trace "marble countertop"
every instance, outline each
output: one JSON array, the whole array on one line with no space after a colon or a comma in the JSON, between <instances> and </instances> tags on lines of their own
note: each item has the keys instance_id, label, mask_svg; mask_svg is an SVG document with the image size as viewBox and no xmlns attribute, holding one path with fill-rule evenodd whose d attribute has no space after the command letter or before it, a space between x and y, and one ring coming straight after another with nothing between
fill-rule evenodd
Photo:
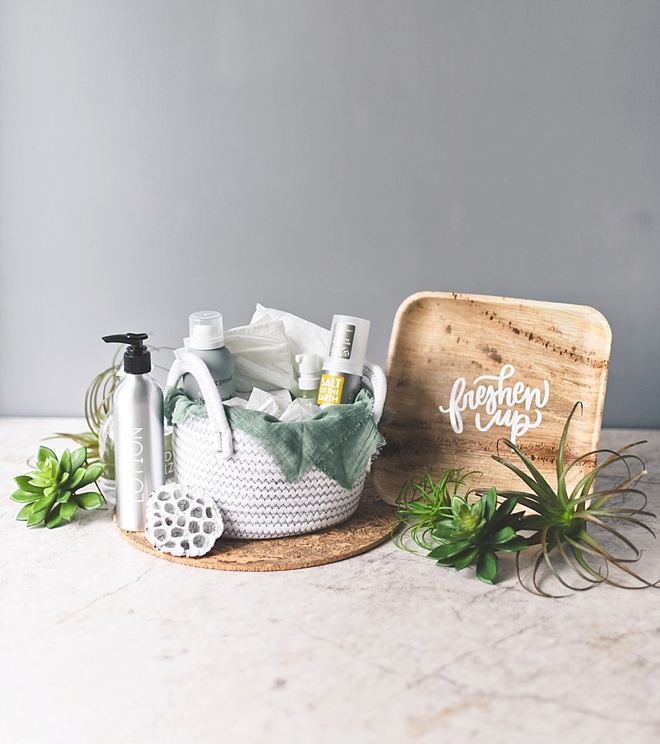
<instances>
[{"instance_id":1,"label":"marble countertop","mask_svg":"<svg viewBox=\"0 0 660 744\"><path fill-rule=\"evenodd\" d=\"M108 511L88 513L57 530L30 529L14 519L19 507L9 499L13 476L24 472L41 439L57 431L82 431L81 419L0 419L0 740L8 744L221 742L323 743L491 742L654 742L660 740L660 589L628 591L603 585L559 599L543 599L527 593L517 582L513 560L502 560L498 585L483 585L469 570L456 572L399 550L390 541L358 557L314 568L264 573L224 572L179 565L139 551L120 536ZM652 511L660 513L660 431L604 430L600 445L610 447L648 438L638 450L650 473L642 480ZM648 578L660 579L660 550L652 536L637 528L627 531L645 552L637 567ZM49 445L60 452L67 443L55 440Z\"/></svg>"}]
</instances>

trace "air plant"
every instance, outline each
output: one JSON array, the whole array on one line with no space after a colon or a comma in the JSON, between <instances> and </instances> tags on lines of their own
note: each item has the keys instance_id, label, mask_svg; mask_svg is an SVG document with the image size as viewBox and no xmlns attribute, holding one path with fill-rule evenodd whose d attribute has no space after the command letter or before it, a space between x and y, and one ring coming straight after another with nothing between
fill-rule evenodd
<instances>
[{"instance_id":1,"label":"air plant","mask_svg":"<svg viewBox=\"0 0 660 744\"><path fill-rule=\"evenodd\" d=\"M398 521L393 530L394 540L398 547L404 548L406 540L409 537L416 546L428 551L434 548L437 543L429 536L437 522L442 516L442 509L450 508L452 498L457 495L469 474L464 474L458 469L447 469L438 482L434 482L429 474L413 478L404 485L397 500L397 513ZM403 528L395 534L399 527Z\"/></svg>"},{"instance_id":2,"label":"air plant","mask_svg":"<svg viewBox=\"0 0 660 744\"><path fill-rule=\"evenodd\" d=\"M543 564L566 589L585 590L602 583L624 588L644 588L658 585L647 581L629 566L641 556L639 549L611 523L620 521L646 530L655 536L654 531L641 518L656 516L646 509L646 495L635 486L646 472L643 461L628 450L644 442L635 442L616 451L602 450L585 454L566 463L566 446L571 421L580 403L576 403L566 421L559 444L556 462L557 486L553 488L519 447L507 439L500 440L521 462L516 464L496 454L492 457L517 475L530 491L500 493L500 495L517 498L518 503L530 510L521 521L520 529L533 531L527 543L541 546L532 571L532 589L525 584L521 575L519 554L516 562L520 583L528 590L544 596L555 596L544 591L539 584ZM626 470L626 478L612 487L603 486L593 491L596 477L617 464L622 464ZM569 490L567 482L573 468L599 454L606 457ZM572 568L581 581L578 586L569 582L560 571L561 561ZM594 528L606 531L617 547L614 552L593 535ZM629 493L641 498L642 504L636 508L627 504L624 497ZM624 573L634 584L624 583L612 576L613 569L615 574ZM622 550L625 555L614 555Z\"/></svg>"},{"instance_id":3,"label":"air plant","mask_svg":"<svg viewBox=\"0 0 660 744\"><path fill-rule=\"evenodd\" d=\"M96 375L87 388L84 400L84 415L89 431L78 433L57 432L54 437L69 439L86 448L89 462L94 462L103 457L107 463L106 476L114 479L114 451L112 443L106 442L107 450L100 453L99 442L102 426L112 411L113 396L120 379L118 375L122 365L121 358L124 351L119 347L113 356L111 365ZM172 347L158 347L148 346L151 352L158 352L166 350L172 350ZM156 363L155 367L163 370L167 368Z\"/></svg>"},{"instance_id":4,"label":"air plant","mask_svg":"<svg viewBox=\"0 0 660 744\"><path fill-rule=\"evenodd\" d=\"M120 357L122 350L118 348L113 357L112 364L94 377L86 391L84 401L84 416L89 430L81 433L58 432L55 436L71 440L85 447L87 451L87 456L90 462L98 461L101 455L99 449L99 436L102 424L112 410L112 401L115 390L119 382L118 373L121 366Z\"/></svg>"},{"instance_id":5,"label":"air plant","mask_svg":"<svg viewBox=\"0 0 660 744\"><path fill-rule=\"evenodd\" d=\"M428 551L427 556L441 565L461 570L476 562L476 574L479 579L490 584L494 583L498 570L497 552L516 552L526 548L527 542L517 534L522 514L512 512L516 505L516 497L508 497L499 506L495 487L483 494L473 503L468 503L467 496L460 496L458 491L470 473L462 474L460 470L446 470L440 482L434 483L429 475L414 479L405 485L397 502L399 521L405 527L395 539L395 544L405 549L405 538L410 537L417 546Z\"/></svg>"}]
</instances>

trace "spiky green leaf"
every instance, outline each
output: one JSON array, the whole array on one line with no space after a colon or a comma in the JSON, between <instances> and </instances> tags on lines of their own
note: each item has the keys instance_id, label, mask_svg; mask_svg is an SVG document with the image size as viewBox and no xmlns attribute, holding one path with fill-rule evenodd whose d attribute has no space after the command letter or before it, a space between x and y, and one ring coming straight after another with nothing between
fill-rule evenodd
<instances>
[{"instance_id":1,"label":"spiky green leaf","mask_svg":"<svg viewBox=\"0 0 660 744\"><path fill-rule=\"evenodd\" d=\"M516 454L526 467L535 483L539 485L545 493L553 493L553 490L545 478L531 461L518 446L509 440L502 440L503 444L513 451Z\"/></svg>"},{"instance_id":2,"label":"spiky green leaf","mask_svg":"<svg viewBox=\"0 0 660 744\"><path fill-rule=\"evenodd\" d=\"M565 481L567 469L565 465L565 451L570 425L573 417L578 407L583 407L582 403L578 401L574 405L565 422L559 443L556 461L556 470L558 485L558 490L557 494L559 499L564 503L568 498Z\"/></svg>"},{"instance_id":3,"label":"spiky green leaf","mask_svg":"<svg viewBox=\"0 0 660 744\"><path fill-rule=\"evenodd\" d=\"M535 500L541 506L551 504L555 502L555 494L549 486L547 488L539 483L518 467L512 463L498 456L492 455L493 459L506 467L516 474L530 489L533 494L526 494L529 501Z\"/></svg>"}]
</instances>

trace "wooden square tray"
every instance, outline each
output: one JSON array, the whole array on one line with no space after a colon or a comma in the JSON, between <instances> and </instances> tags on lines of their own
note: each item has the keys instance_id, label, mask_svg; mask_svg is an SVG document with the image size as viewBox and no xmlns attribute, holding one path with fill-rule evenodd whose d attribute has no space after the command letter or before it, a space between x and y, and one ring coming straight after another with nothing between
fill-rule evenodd
<instances>
[{"instance_id":1,"label":"wooden square tray","mask_svg":"<svg viewBox=\"0 0 660 744\"><path fill-rule=\"evenodd\" d=\"M480 472L468 480L471 487L523 490L524 485L506 468L492 459L502 438L513 440L552 483L556 483L555 470L556 449L566 419L577 400L585 407L573 417L567 449L567 459L591 452L598 448L612 334L606 320L598 311L586 306L454 293L422 292L409 297L398 309L391 337L386 370L388 385L386 408L394 414L390 423L381 427L388 443L372 467L374 483L383 500L393 504L407 480L427 473L438 478L448 467ZM595 454L573 470L573 482L594 467ZM508 455L510 450L500 447L500 454Z\"/></svg>"}]
</instances>

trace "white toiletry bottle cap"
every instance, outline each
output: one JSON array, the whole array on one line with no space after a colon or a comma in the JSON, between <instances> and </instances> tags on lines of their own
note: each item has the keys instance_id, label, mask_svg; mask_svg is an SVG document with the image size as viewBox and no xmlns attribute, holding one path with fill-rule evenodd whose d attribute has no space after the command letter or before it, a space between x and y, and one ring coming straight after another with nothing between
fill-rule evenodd
<instances>
[{"instance_id":1,"label":"white toiletry bottle cap","mask_svg":"<svg viewBox=\"0 0 660 744\"><path fill-rule=\"evenodd\" d=\"M189 338L185 340L187 348L202 350L218 349L224 346L224 336L222 315L216 311L201 311L190 314L189 318Z\"/></svg>"},{"instance_id":2,"label":"white toiletry bottle cap","mask_svg":"<svg viewBox=\"0 0 660 744\"><path fill-rule=\"evenodd\" d=\"M330 344L323 368L327 370L332 369L347 374L361 375L366 354L370 325L370 321L358 317L342 315L333 315Z\"/></svg>"},{"instance_id":3,"label":"white toiletry bottle cap","mask_svg":"<svg viewBox=\"0 0 660 744\"><path fill-rule=\"evenodd\" d=\"M303 353L295 356L295 360L298 364L299 374L298 385L301 390L318 390L321 373L322 360L318 355L311 353Z\"/></svg>"}]
</instances>

